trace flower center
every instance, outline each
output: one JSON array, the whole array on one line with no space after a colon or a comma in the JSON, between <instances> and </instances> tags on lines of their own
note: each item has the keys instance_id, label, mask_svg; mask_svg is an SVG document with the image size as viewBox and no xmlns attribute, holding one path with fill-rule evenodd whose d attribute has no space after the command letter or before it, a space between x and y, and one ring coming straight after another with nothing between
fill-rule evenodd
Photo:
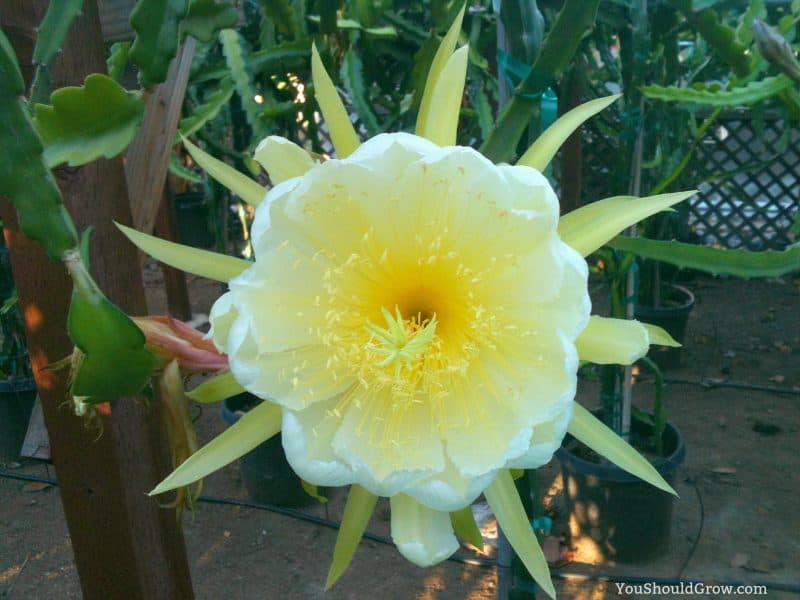
<instances>
[{"instance_id":1,"label":"flower center","mask_svg":"<svg viewBox=\"0 0 800 600\"><path fill-rule=\"evenodd\" d=\"M366 327L372 337L366 346L369 352L378 356L377 366L384 367L394 365L394 373L396 381L400 379L403 368L413 371L417 364L421 362L425 354L436 335L437 321L436 313L430 318L420 313L406 320L402 315L397 305L393 316L385 307L380 308L386 322L386 327L380 327L368 321Z\"/></svg>"}]
</instances>

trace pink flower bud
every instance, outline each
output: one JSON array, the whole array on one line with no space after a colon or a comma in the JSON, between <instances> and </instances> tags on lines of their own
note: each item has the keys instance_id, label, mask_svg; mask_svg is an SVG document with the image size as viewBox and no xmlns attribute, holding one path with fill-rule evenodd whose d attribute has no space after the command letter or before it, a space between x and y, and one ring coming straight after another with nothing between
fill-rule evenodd
<instances>
[{"instance_id":1,"label":"pink flower bud","mask_svg":"<svg viewBox=\"0 0 800 600\"><path fill-rule=\"evenodd\" d=\"M202 372L217 372L229 369L227 356L219 353L211 340L205 339L203 333L186 324L169 316L147 316L132 318L145 335L147 348L156 356L163 368L170 360L177 359L181 370L184 374Z\"/></svg>"}]
</instances>

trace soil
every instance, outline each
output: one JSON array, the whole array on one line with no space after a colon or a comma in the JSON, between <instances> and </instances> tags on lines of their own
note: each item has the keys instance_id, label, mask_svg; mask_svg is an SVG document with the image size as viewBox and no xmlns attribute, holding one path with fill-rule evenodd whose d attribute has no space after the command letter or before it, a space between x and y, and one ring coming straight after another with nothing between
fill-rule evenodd
<instances>
[{"instance_id":1,"label":"soil","mask_svg":"<svg viewBox=\"0 0 800 600\"><path fill-rule=\"evenodd\" d=\"M700 277L690 284L698 300L690 319L681 368L669 371L665 400L670 420L684 433L688 456L677 477L672 534L668 556L648 564L631 565L603 562L586 539L569 539L569 525L561 499L561 478L556 460L540 470L540 484L553 525L553 536L546 541L549 556L561 566L552 570L560 597L577 599L677 597L675 591L646 595L631 588L619 594L616 583L596 580L609 577L626 583L694 581L795 586L793 592L770 588L768 598L796 598L800 592L800 451L800 279L786 277L762 282ZM331 592L322 591L337 532L329 527L262 510L239 506L203 503L182 519L195 591L198 599L324 598L330 600L383 598L390 599L453 599L486 600L497 597L498 577L495 567L446 562L425 571L406 562L391 545L364 539L349 570ZM79 599L80 589L57 487L0 477L0 599ZM244 500L246 493L235 464L207 478L204 494ZM188 277L195 313L206 313L220 291L218 284ZM338 521L345 497L343 490L329 490L330 502L301 509L307 514ZM151 314L165 312L159 269L149 264L146 270ZM207 440L224 428L216 408L205 406L196 422L201 440ZM389 536L388 504L381 500L367 531L382 536ZM32 461L4 466L15 473L55 477L48 464ZM494 559L496 530L490 518L482 528L489 544L485 557L464 548L459 553L466 558ZM653 392L652 378L644 373L634 387L634 403L645 409ZM582 380L577 399L590 408L596 405L599 395L596 382Z\"/></svg>"}]
</instances>

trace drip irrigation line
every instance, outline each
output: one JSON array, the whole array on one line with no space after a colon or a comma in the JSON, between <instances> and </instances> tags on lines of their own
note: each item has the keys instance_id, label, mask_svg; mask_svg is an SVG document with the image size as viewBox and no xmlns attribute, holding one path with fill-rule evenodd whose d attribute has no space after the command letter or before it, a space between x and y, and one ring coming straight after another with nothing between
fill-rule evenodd
<instances>
[{"instance_id":1,"label":"drip irrigation line","mask_svg":"<svg viewBox=\"0 0 800 600\"><path fill-rule=\"evenodd\" d=\"M715 388L719 387L758 391L780 394L792 395L796 395L800 396L800 389L785 388L763 385L732 381L719 381L706 378L698 380L694 380L675 378L664 378L665 383L680 385L693 385L706 388Z\"/></svg>"},{"instance_id":2,"label":"drip irrigation line","mask_svg":"<svg viewBox=\"0 0 800 600\"><path fill-rule=\"evenodd\" d=\"M568 581L588 581L635 584L652 583L664 586L687 584L705 584L709 581L697 580L681 580L677 578L627 575L605 575L598 573L576 573L556 571L550 573L553 578ZM337 530L341 527L339 522L312 515L298 510L244 500L212 496L201 496L198 501L211 504L238 506L268 511ZM714 585L727 586L763 586L769 589L800 593L800 583L771 582L761 581L746 582L713 580ZM59 483L54 479L30 474L18 473L0 469L0 478L13 479L23 481L45 483L57 487ZM470 559L456 556L452 556L447 559L452 562L489 568L497 568L497 562L492 559ZM390 538L366 532L362 537L381 544L395 546Z\"/></svg>"},{"instance_id":3,"label":"drip irrigation line","mask_svg":"<svg viewBox=\"0 0 800 600\"><path fill-rule=\"evenodd\" d=\"M699 518L700 520L697 532L694 539L690 550L679 571L678 572L677 577L679 580L692 559L700 541L704 527L705 515L705 508L699 488L695 480L689 477L685 480L692 486L696 494L699 505L700 513Z\"/></svg>"}]
</instances>

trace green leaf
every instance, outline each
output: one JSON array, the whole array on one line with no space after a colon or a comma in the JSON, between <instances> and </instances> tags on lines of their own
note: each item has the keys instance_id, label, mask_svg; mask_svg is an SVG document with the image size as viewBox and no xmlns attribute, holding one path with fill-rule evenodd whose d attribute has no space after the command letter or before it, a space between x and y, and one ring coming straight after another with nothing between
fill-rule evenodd
<instances>
[{"instance_id":1,"label":"green leaf","mask_svg":"<svg viewBox=\"0 0 800 600\"><path fill-rule=\"evenodd\" d=\"M167 76L170 63L175 56L178 48L180 22L186 16L189 4L188 0L139 0L131 13L130 23L136 34L130 53L130 59L140 68L140 80L145 87L165 81Z\"/></svg>"},{"instance_id":2,"label":"green leaf","mask_svg":"<svg viewBox=\"0 0 800 600\"><path fill-rule=\"evenodd\" d=\"M362 537L376 505L378 497L372 494L358 484L353 484L350 489L344 510L341 524L334 549L332 561L328 574L325 586L326 590L330 589L347 569Z\"/></svg>"},{"instance_id":3,"label":"green leaf","mask_svg":"<svg viewBox=\"0 0 800 600\"><path fill-rule=\"evenodd\" d=\"M42 143L36 132L23 99L24 83L13 51L5 35L0 29L0 120L0 195L9 198L17 211L20 228L28 237L41 243L49 256L55 260L60 260L66 251L78 246L78 236L71 219L63 206L60 193L51 172L44 163Z\"/></svg>"},{"instance_id":4,"label":"green leaf","mask_svg":"<svg viewBox=\"0 0 800 600\"><path fill-rule=\"evenodd\" d=\"M46 14L39 26L33 56L33 62L37 65L49 65L60 50L71 25L75 18L80 14L83 0L62 0L49 2Z\"/></svg>"},{"instance_id":5,"label":"green leaf","mask_svg":"<svg viewBox=\"0 0 800 600\"><path fill-rule=\"evenodd\" d=\"M606 244L615 249L631 252L645 258L668 263L685 268L690 268L720 275L727 275L744 278L767 277L779 277L788 273L800 272L800 245L796 244L782 251L750 251L737 249L732 250L701 246L673 241L654 240L642 238L617 237Z\"/></svg>"},{"instance_id":6,"label":"green leaf","mask_svg":"<svg viewBox=\"0 0 800 600\"><path fill-rule=\"evenodd\" d=\"M574 403L574 416L568 428L569 433L579 441L612 462L625 471L662 490L677 496L675 492L652 465L644 457L585 408L579 404Z\"/></svg>"},{"instance_id":7,"label":"green leaf","mask_svg":"<svg viewBox=\"0 0 800 600\"><path fill-rule=\"evenodd\" d=\"M708 90L710 89L684 88L671 86L667 87L655 85L642 87L642 91L649 98L672 102L686 102L719 107L732 107L757 103L772 97L793 86L793 80L782 74L758 81L754 81L744 86L730 89Z\"/></svg>"},{"instance_id":8,"label":"green leaf","mask_svg":"<svg viewBox=\"0 0 800 600\"><path fill-rule=\"evenodd\" d=\"M366 128L371 136L376 135L382 131L377 119L370 105L364 83L362 70L363 64L354 44L345 56L340 73L342 81L358 113L359 118Z\"/></svg>"},{"instance_id":9,"label":"green leaf","mask_svg":"<svg viewBox=\"0 0 800 600\"><path fill-rule=\"evenodd\" d=\"M395 28L391 26L375 27L365 27L360 23L353 19L338 19L335 26L340 30L362 31L367 34L375 37L388 38L393 38L397 37L397 32ZM320 17L317 15L310 15L308 18L309 22L320 23Z\"/></svg>"},{"instance_id":10,"label":"green leaf","mask_svg":"<svg viewBox=\"0 0 800 600\"><path fill-rule=\"evenodd\" d=\"M319 493L318 486L301 479L301 485L304 491L310 496L319 502L324 503L328 502L328 498Z\"/></svg>"},{"instance_id":11,"label":"green leaf","mask_svg":"<svg viewBox=\"0 0 800 600\"><path fill-rule=\"evenodd\" d=\"M138 393L148 382L157 360L145 347L145 336L129 317L105 297L87 272L78 252L74 251L72 256L65 261L74 283L73 295L68 318L68 331L71 339L84 355L72 384L72 395L91 397L93 402L101 402Z\"/></svg>"},{"instance_id":12,"label":"green leaf","mask_svg":"<svg viewBox=\"0 0 800 600\"><path fill-rule=\"evenodd\" d=\"M223 29L235 27L239 16L235 7L226 1L219 5L216 0L191 0L187 13L180 24L180 38L184 39L188 34L205 43L212 42L217 32Z\"/></svg>"},{"instance_id":13,"label":"green leaf","mask_svg":"<svg viewBox=\"0 0 800 600\"><path fill-rule=\"evenodd\" d=\"M219 37L230 75L234 83L246 116L247 121L256 137L262 139L268 132L265 122L260 119L262 108L255 100L255 90L253 86L252 77L247 67L245 57L248 53L245 42L235 29L226 29L219 32Z\"/></svg>"},{"instance_id":14,"label":"green leaf","mask_svg":"<svg viewBox=\"0 0 800 600\"><path fill-rule=\"evenodd\" d=\"M262 10L273 22L278 32L289 35L294 34L294 24L291 3L287 0L259 0Z\"/></svg>"},{"instance_id":15,"label":"green leaf","mask_svg":"<svg viewBox=\"0 0 800 600\"><path fill-rule=\"evenodd\" d=\"M144 104L138 94L128 92L107 75L91 74L86 79L83 87L65 87L55 91L51 97L52 105L35 105L35 123L45 145L44 157L48 167L52 168L65 162L72 166L82 165L101 157L110 158L120 153L132 140L144 114Z\"/></svg>"},{"instance_id":16,"label":"green leaf","mask_svg":"<svg viewBox=\"0 0 800 600\"><path fill-rule=\"evenodd\" d=\"M106 63L109 77L118 82L122 75L127 64L131 43L127 41L123 42L116 42L111 46Z\"/></svg>"},{"instance_id":17,"label":"green leaf","mask_svg":"<svg viewBox=\"0 0 800 600\"><path fill-rule=\"evenodd\" d=\"M182 163L177 155L173 154L170 157L170 161L168 167L169 171L174 175L193 183L199 184L204 182L204 178L194 171L188 168Z\"/></svg>"},{"instance_id":18,"label":"green leaf","mask_svg":"<svg viewBox=\"0 0 800 600\"><path fill-rule=\"evenodd\" d=\"M339 8L340 0L317 0L316 6L320 14L319 19L320 32L323 34L332 34L337 32L337 12Z\"/></svg>"},{"instance_id":19,"label":"green leaf","mask_svg":"<svg viewBox=\"0 0 800 600\"><path fill-rule=\"evenodd\" d=\"M201 128L209 121L215 118L223 106L227 105L234 91L234 86L233 82L230 78L226 77L219 82L218 88L206 98L205 102L192 110L191 114L181 120L179 127L180 135L188 136L194 133Z\"/></svg>"},{"instance_id":20,"label":"green leaf","mask_svg":"<svg viewBox=\"0 0 800 600\"><path fill-rule=\"evenodd\" d=\"M456 534L461 538L480 550L482 552L484 548L483 538L480 530L476 522L470 506L467 506L459 510L450 513L451 523Z\"/></svg>"},{"instance_id":21,"label":"green leaf","mask_svg":"<svg viewBox=\"0 0 800 600\"><path fill-rule=\"evenodd\" d=\"M229 372L210 378L200 384L192 390L186 393L187 397L196 402L204 404L219 402L226 399L241 393L245 391L244 387L236 381L232 373Z\"/></svg>"},{"instance_id":22,"label":"green leaf","mask_svg":"<svg viewBox=\"0 0 800 600\"><path fill-rule=\"evenodd\" d=\"M239 458L279 432L281 425L281 408L273 403L264 401L242 416L238 421L199 450L179 466L153 490L148 495L157 495L193 483Z\"/></svg>"}]
</instances>

